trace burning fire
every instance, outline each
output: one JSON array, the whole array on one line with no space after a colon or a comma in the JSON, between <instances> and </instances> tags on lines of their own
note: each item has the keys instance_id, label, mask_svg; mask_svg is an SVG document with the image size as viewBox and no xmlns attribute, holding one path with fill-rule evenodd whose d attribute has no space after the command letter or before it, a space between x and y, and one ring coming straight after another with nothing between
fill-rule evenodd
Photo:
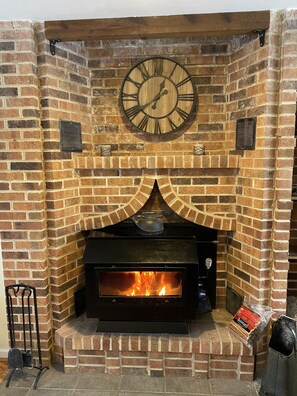
<instances>
[{"instance_id":1,"label":"burning fire","mask_svg":"<svg viewBox=\"0 0 297 396\"><path fill-rule=\"evenodd\" d=\"M166 287L164 286L161 290L159 294L160 295L166 295Z\"/></svg>"},{"instance_id":2,"label":"burning fire","mask_svg":"<svg viewBox=\"0 0 297 396\"><path fill-rule=\"evenodd\" d=\"M166 295L166 285L164 285L164 280L163 282L161 274L156 272L150 271L143 271L145 272L139 271L141 272L134 272L135 278L135 282L133 286L132 285L132 290L127 291L127 296L141 296L162 295Z\"/></svg>"},{"instance_id":3,"label":"burning fire","mask_svg":"<svg viewBox=\"0 0 297 396\"><path fill-rule=\"evenodd\" d=\"M101 272L100 277L100 296L120 296L135 297L153 296L151 297L160 296L182 296L182 284L181 273L177 271L129 271L124 272L120 271L112 272L107 271L105 272Z\"/></svg>"}]
</instances>

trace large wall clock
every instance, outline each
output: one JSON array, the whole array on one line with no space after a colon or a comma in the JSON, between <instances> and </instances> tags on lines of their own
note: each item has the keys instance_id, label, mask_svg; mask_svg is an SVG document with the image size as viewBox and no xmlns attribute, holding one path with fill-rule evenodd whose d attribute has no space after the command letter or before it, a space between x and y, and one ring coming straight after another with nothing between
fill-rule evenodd
<instances>
[{"instance_id":1,"label":"large wall clock","mask_svg":"<svg viewBox=\"0 0 297 396\"><path fill-rule=\"evenodd\" d=\"M143 60L132 67L124 79L120 93L120 104L125 115L130 123L132 123L137 129L147 133L160 134L171 132L180 129L189 119L194 110L195 98L196 98L194 86L191 77L185 68L176 61L162 57L153 57L148 59Z\"/></svg>"}]
</instances>

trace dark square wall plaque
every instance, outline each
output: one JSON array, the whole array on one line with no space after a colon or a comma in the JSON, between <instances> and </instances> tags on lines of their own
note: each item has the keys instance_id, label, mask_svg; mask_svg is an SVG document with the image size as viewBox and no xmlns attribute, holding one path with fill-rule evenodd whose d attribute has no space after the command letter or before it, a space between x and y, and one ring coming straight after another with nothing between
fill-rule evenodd
<instances>
[{"instance_id":1,"label":"dark square wall plaque","mask_svg":"<svg viewBox=\"0 0 297 396\"><path fill-rule=\"evenodd\" d=\"M237 120L236 129L236 149L239 150L253 150L255 149L256 127L256 118L243 118L245 119L241 119Z\"/></svg>"},{"instance_id":2,"label":"dark square wall plaque","mask_svg":"<svg viewBox=\"0 0 297 396\"><path fill-rule=\"evenodd\" d=\"M77 122L65 121L61 120L60 123L60 143L61 151L68 152L82 152L82 147L81 128L81 124Z\"/></svg>"}]
</instances>

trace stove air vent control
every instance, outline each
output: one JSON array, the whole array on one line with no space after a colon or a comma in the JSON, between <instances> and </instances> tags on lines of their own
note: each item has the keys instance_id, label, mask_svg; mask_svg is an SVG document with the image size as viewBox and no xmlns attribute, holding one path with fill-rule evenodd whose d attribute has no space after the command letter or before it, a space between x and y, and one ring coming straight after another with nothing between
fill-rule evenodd
<instances>
[{"instance_id":1,"label":"stove air vent control","mask_svg":"<svg viewBox=\"0 0 297 396\"><path fill-rule=\"evenodd\" d=\"M211 267L212 265L212 259L210 258L206 258L205 261L205 265L208 271Z\"/></svg>"}]
</instances>

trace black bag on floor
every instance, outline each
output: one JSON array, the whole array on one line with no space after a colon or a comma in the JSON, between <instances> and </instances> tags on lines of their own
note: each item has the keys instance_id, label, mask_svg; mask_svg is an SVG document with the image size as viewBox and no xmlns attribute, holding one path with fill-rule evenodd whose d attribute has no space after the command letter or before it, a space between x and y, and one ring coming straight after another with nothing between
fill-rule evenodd
<instances>
[{"instance_id":1,"label":"black bag on floor","mask_svg":"<svg viewBox=\"0 0 297 396\"><path fill-rule=\"evenodd\" d=\"M272 334L269 345L266 367L265 368L259 395L262 396L297 396L297 362L296 347L297 343L296 336L296 324L295 320L284 315L281 315L273 325L272 330Z\"/></svg>"}]
</instances>

